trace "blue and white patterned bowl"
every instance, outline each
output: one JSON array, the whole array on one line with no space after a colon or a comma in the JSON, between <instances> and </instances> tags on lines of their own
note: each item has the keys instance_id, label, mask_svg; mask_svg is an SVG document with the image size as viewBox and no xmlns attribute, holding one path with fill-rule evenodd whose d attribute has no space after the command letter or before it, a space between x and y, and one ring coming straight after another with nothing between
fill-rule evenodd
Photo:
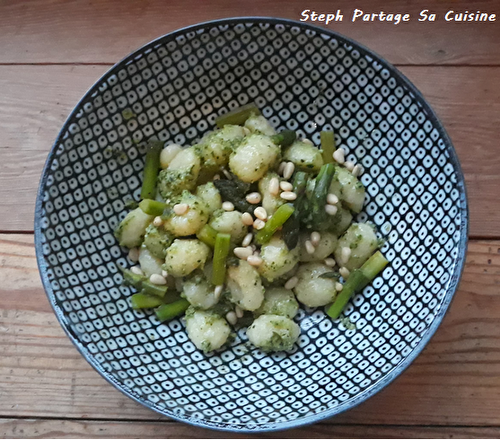
<instances>
[{"instance_id":1,"label":"blue and white patterned bowl","mask_svg":"<svg viewBox=\"0 0 500 440\"><path fill-rule=\"evenodd\" d=\"M113 67L85 95L68 118L49 155L40 184L36 207L35 232L37 257L44 287L61 325L81 353L102 376L127 395L146 406L172 418L205 427L238 431L260 431L290 428L324 419L357 405L387 385L411 363L435 332L455 292L465 260L468 217L463 176L452 144L432 109L412 84L385 60L354 42L331 31L282 19L240 18L200 24L168 34L138 50ZM153 314L132 310L117 265L131 265L113 236L113 230L126 213L125 200L139 197L144 156L138 143L153 137L182 144L191 144L213 127L216 116L253 100L277 129L290 128L318 143L320 130L335 130L337 144L346 149L348 159L362 163L366 171L361 180L367 189L365 209L357 220L374 222L387 241L382 251L392 264L374 282L352 300L345 313L357 327L352 331L325 316L322 310L300 310L296 319L303 333L294 352L268 355L248 346L243 331L228 349L205 356L188 340L181 319L160 325Z\"/></svg>"}]
</instances>

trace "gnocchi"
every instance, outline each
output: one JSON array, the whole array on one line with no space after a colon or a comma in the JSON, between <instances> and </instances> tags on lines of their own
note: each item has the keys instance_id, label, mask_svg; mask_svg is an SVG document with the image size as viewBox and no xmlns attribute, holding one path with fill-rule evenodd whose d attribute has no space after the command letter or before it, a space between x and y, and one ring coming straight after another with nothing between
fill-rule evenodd
<instances>
[{"instance_id":1,"label":"gnocchi","mask_svg":"<svg viewBox=\"0 0 500 440\"><path fill-rule=\"evenodd\" d=\"M186 313L186 329L189 337L198 349L207 352L219 349L226 343L231 332L231 330L226 320L215 313L208 311L189 309Z\"/></svg>"},{"instance_id":2,"label":"gnocchi","mask_svg":"<svg viewBox=\"0 0 500 440\"><path fill-rule=\"evenodd\" d=\"M202 268L209 257L211 252L209 247L204 243L196 239L175 239L171 245L166 251L165 264L166 271L171 275L175 277L183 277L191 273L198 268Z\"/></svg>"},{"instance_id":3,"label":"gnocchi","mask_svg":"<svg viewBox=\"0 0 500 440\"><path fill-rule=\"evenodd\" d=\"M360 289L359 284L353 288L354 282L373 278L387 262L379 252L372 256L378 246L375 230L369 224L353 223L353 216L362 210L366 189L357 177L362 172L361 168L345 162L342 146L336 152L333 133L321 137L323 150L314 147L310 141L297 139L297 133L288 129L278 132L252 103L215 118L217 129L204 135L194 146L170 144L162 149L158 141L147 154L140 207L131 211L114 231L120 245L131 249L128 256L132 261L138 260L138 268L123 269L125 283L142 290L132 299L135 310L163 302L155 311L158 320L163 321L185 314L187 335L196 347L206 353L221 348L233 338L232 328L238 329L253 319L246 331L250 343L264 351L289 351L299 341L300 327L294 320L301 306L318 307L333 303L327 313L334 318L339 316L352 292ZM347 278L347 271L358 270L345 285L339 273ZM341 289L348 293L336 298Z\"/></svg>"},{"instance_id":4,"label":"gnocchi","mask_svg":"<svg viewBox=\"0 0 500 440\"><path fill-rule=\"evenodd\" d=\"M330 278L323 278L320 276L332 270L322 263L311 262L300 266L297 272L298 284L293 288L298 301L308 307L317 307L326 305L334 301L336 295L335 280Z\"/></svg>"}]
</instances>

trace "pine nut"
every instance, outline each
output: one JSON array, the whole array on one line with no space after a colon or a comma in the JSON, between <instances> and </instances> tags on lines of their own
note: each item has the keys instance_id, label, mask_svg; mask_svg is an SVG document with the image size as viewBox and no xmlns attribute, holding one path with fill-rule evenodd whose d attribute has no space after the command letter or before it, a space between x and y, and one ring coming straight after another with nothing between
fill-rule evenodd
<instances>
[{"instance_id":1,"label":"pine nut","mask_svg":"<svg viewBox=\"0 0 500 440\"><path fill-rule=\"evenodd\" d=\"M293 185L289 182L285 181L281 181L279 185L282 190L285 191L292 191L293 189Z\"/></svg>"},{"instance_id":2,"label":"pine nut","mask_svg":"<svg viewBox=\"0 0 500 440\"><path fill-rule=\"evenodd\" d=\"M227 170L223 168L222 171L225 176L228 180L232 180L232 175Z\"/></svg>"},{"instance_id":3,"label":"pine nut","mask_svg":"<svg viewBox=\"0 0 500 440\"><path fill-rule=\"evenodd\" d=\"M245 260L250 256L252 255L252 251L250 248L246 247L236 247L233 252L234 252L234 255L239 258Z\"/></svg>"},{"instance_id":4,"label":"pine nut","mask_svg":"<svg viewBox=\"0 0 500 440\"><path fill-rule=\"evenodd\" d=\"M294 166L293 162L288 162L285 166L284 170L283 171L283 177L286 179L290 179L293 174L295 169L295 164Z\"/></svg>"},{"instance_id":5,"label":"pine nut","mask_svg":"<svg viewBox=\"0 0 500 440\"><path fill-rule=\"evenodd\" d=\"M252 216L252 215L247 212L246 212L242 214L241 219L244 225L248 226L252 225L254 220Z\"/></svg>"},{"instance_id":6,"label":"pine nut","mask_svg":"<svg viewBox=\"0 0 500 440\"><path fill-rule=\"evenodd\" d=\"M217 285L214 290L214 298L218 301L221 295L223 290L223 286L221 285Z\"/></svg>"},{"instance_id":7,"label":"pine nut","mask_svg":"<svg viewBox=\"0 0 500 440\"><path fill-rule=\"evenodd\" d=\"M153 221L153 224L155 227L159 227L163 225L163 221L161 217L160 216L156 216Z\"/></svg>"},{"instance_id":8,"label":"pine nut","mask_svg":"<svg viewBox=\"0 0 500 440\"><path fill-rule=\"evenodd\" d=\"M343 149L342 148L338 148L333 154L333 158L336 162L340 164L344 164L345 160L345 153Z\"/></svg>"},{"instance_id":9,"label":"pine nut","mask_svg":"<svg viewBox=\"0 0 500 440\"><path fill-rule=\"evenodd\" d=\"M138 266L134 266L130 268L131 272L137 275L139 275L143 276L144 274L140 267Z\"/></svg>"},{"instance_id":10,"label":"pine nut","mask_svg":"<svg viewBox=\"0 0 500 440\"><path fill-rule=\"evenodd\" d=\"M237 317L235 313L236 312L231 311L226 314L226 319L231 325L235 325L237 322Z\"/></svg>"},{"instance_id":11,"label":"pine nut","mask_svg":"<svg viewBox=\"0 0 500 440\"><path fill-rule=\"evenodd\" d=\"M237 318L242 318L244 315L244 311L238 306L236 306L235 309L235 311Z\"/></svg>"},{"instance_id":12,"label":"pine nut","mask_svg":"<svg viewBox=\"0 0 500 440\"><path fill-rule=\"evenodd\" d=\"M180 203L182 204L178 204L174 205L173 209L175 214L180 216L185 214L188 210L189 206L185 203Z\"/></svg>"},{"instance_id":13,"label":"pine nut","mask_svg":"<svg viewBox=\"0 0 500 440\"><path fill-rule=\"evenodd\" d=\"M164 270L163 269L161 275L165 278L169 277L168 276L168 272Z\"/></svg>"},{"instance_id":14,"label":"pine nut","mask_svg":"<svg viewBox=\"0 0 500 440\"><path fill-rule=\"evenodd\" d=\"M332 216L337 214L338 209L337 206L328 204L325 206L325 210L327 214Z\"/></svg>"},{"instance_id":15,"label":"pine nut","mask_svg":"<svg viewBox=\"0 0 500 440\"><path fill-rule=\"evenodd\" d=\"M254 216L263 221L267 219L267 211L262 207L257 207L254 211Z\"/></svg>"},{"instance_id":16,"label":"pine nut","mask_svg":"<svg viewBox=\"0 0 500 440\"><path fill-rule=\"evenodd\" d=\"M263 261L261 257L254 255L252 255L247 258L247 262L251 265L254 266L259 266L261 265Z\"/></svg>"},{"instance_id":17,"label":"pine nut","mask_svg":"<svg viewBox=\"0 0 500 440\"><path fill-rule=\"evenodd\" d=\"M152 284L159 285L165 285L167 284L166 280L162 275L156 274L152 274L149 279L149 280Z\"/></svg>"},{"instance_id":18,"label":"pine nut","mask_svg":"<svg viewBox=\"0 0 500 440\"><path fill-rule=\"evenodd\" d=\"M288 201L292 201L296 199L297 198L297 194L295 192L285 191L280 194L280 196L281 198Z\"/></svg>"},{"instance_id":19,"label":"pine nut","mask_svg":"<svg viewBox=\"0 0 500 440\"><path fill-rule=\"evenodd\" d=\"M352 172L354 168L355 165L354 162L350 161L346 161L344 164L345 168Z\"/></svg>"},{"instance_id":20,"label":"pine nut","mask_svg":"<svg viewBox=\"0 0 500 440\"><path fill-rule=\"evenodd\" d=\"M313 254L315 252L315 248L311 242L310 240L306 240L305 243L305 247L308 254Z\"/></svg>"},{"instance_id":21,"label":"pine nut","mask_svg":"<svg viewBox=\"0 0 500 440\"><path fill-rule=\"evenodd\" d=\"M213 181L215 181L220 180L220 176L219 174L215 174L213 177Z\"/></svg>"},{"instance_id":22,"label":"pine nut","mask_svg":"<svg viewBox=\"0 0 500 440\"><path fill-rule=\"evenodd\" d=\"M351 249L347 247L343 247L341 250L341 253L342 261L345 265L349 259L351 255Z\"/></svg>"},{"instance_id":23,"label":"pine nut","mask_svg":"<svg viewBox=\"0 0 500 440\"><path fill-rule=\"evenodd\" d=\"M247 127L243 127L243 132L246 134L244 135L249 135L251 132Z\"/></svg>"},{"instance_id":24,"label":"pine nut","mask_svg":"<svg viewBox=\"0 0 500 440\"><path fill-rule=\"evenodd\" d=\"M306 138L305 138L301 140L303 141L302 142L310 145L314 145L312 141Z\"/></svg>"},{"instance_id":25,"label":"pine nut","mask_svg":"<svg viewBox=\"0 0 500 440\"><path fill-rule=\"evenodd\" d=\"M355 165L352 171L353 176L357 177L361 176L364 171L362 165L358 164L356 165Z\"/></svg>"},{"instance_id":26,"label":"pine nut","mask_svg":"<svg viewBox=\"0 0 500 440\"><path fill-rule=\"evenodd\" d=\"M299 280L298 277L294 276L287 281L284 286L286 290L291 290L297 286Z\"/></svg>"},{"instance_id":27,"label":"pine nut","mask_svg":"<svg viewBox=\"0 0 500 440\"><path fill-rule=\"evenodd\" d=\"M270 180L268 191L269 190L270 194L275 196L279 194L280 183L278 178L274 177Z\"/></svg>"},{"instance_id":28,"label":"pine nut","mask_svg":"<svg viewBox=\"0 0 500 440\"><path fill-rule=\"evenodd\" d=\"M324 260L325 265L329 267L334 267L336 265L336 261L332 258L328 258Z\"/></svg>"},{"instance_id":29,"label":"pine nut","mask_svg":"<svg viewBox=\"0 0 500 440\"><path fill-rule=\"evenodd\" d=\"M222 203L222 209L226 211L234 211L234 204L228 201Z\"/></svg>"},{"instance_id":30,"label":"pine nut","mask_svg":"<svg viewBox=\"0 0 500 440\"><path fill-rule=\"evenodd\" d=\"M128 258L133 262L137 262L139 258L139 249L137 248L131 248L128 253Z\"/></svg>"},{"instance_id":31,"label":"pine nut","mask_svg":"<svg viewBox=\"0 0 500 440\"><path fill-rule=\"evenodd\" d=\"M338 197L334 194L330 193L327 196L327 203L333 205L337 204L339 201Z\"/></svg>"},{"instance_id":32,"label":"pine nut","mask_svg":"<svg viewBox=\"0 0 500 440\"><path fill-rule=\"evenodd\" d=\"M339 270L340 275L346 280L349 276L350 275L350 271L345 267L341 267Z\"/></svg>"},{"instance_id":33,"label":"pine nut","mask_svg":"<svg viewBox=\"0 0 500 440\"><path fill-rule=\"evenodd\" d=\"M281 162L278 168L278 174L282 175L284 171L285 165L286 167L286 162Z\"/></svg>"},{"instance_id":34,"label":"pine nut","mask_svg":"<svg viewBox=\"0 0 500 440\"><path fill-rule=\"evenodd\" d=\"M311 233L310 240L313 246L316 247L318 246L321 239L321 236L319 232L315 231Z\"/></svg>"},{"instance_id":35,"label":"pine nut","mask_svg":"<svg viewBox=\"0 0 500 440\"><path fill-rule=\"evenodd\" d=\"M264 228L265 224L265 222L259 219L256 219L253 223L253 227L258 230Z\"/></svg>"},{"instance_id":36,"label":"pine nut","mask_svg":"<svg viewBox=\"0 0 500 440\"><path fill-rule=\"evenodd\" d=\"M341 292L343 290L343 286L342 283L338 282L336 282L335 285L335 289L337 292Z\"/></svg>"},{"instance_id":37,"label":"pine nut","mask_svg":"<svg viewBox=\"0 0 500 440\"><path fill-rule=\"evenodd\" d=\"M244 238L242 242L242 246L244 247L249 246L253 238L253 234L252 233L248 233ZM253 225L253 220L252 223Z\"/></svg>"},{"instance_id":38,"label":"pine nut","mask_svg":"<svg viewBox=\"0 0 500 440\"><path fill-rule=\"evenodd\" d=\"M254 192L249 194L246 197L247 202L251 204L256 204L260 203L262 198L259 192Z\"/></svg>"}]
</instances>

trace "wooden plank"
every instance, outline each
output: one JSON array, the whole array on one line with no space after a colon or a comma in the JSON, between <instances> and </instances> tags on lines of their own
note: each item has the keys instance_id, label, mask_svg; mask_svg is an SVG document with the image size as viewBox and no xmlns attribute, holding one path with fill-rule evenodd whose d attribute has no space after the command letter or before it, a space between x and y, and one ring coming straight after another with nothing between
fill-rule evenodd
<instances>
[{"instance_id":1,"label":"wooden plank","mask_svg":"<svg viewBox=\"0 0 500 440\"><path fill-rule=\"evenodd\" d=\"M155 38L179 28L208 20L238 16L272 16L299 20L303 11L309 9L319 12L335 12L340 8L344 16L342 22L328 24L328 28L346 35L368 46L394 63L409 64L500 64L500 50L497 43L500 33L496 22L480 23L466 23L446 22L443 15L450 9L460 12L470 9L470 3L464 0L442 5L421 0L402 4L397 0L385 1L382 9L379 0L359 0L355 5L349 0L339 0L333 5L327 0L318 0L311 4L305 4L299 0L279 0L272 2L261 0L250 2L229 2L222 0L207 2L188 0L181 2L159 0L144 2L109 0L96 2L55 0L40 3L34 0L20 2L3 2L0 11L0 48L0 63L103 63L116 62L135 49ZM396 25L389 22L351 22L355 7L369 14L381 11L411 15L411 21ZM474 2L474 10L498 14L496 0L482 0ZM420 10L429 9L438 14L437 22L418 22Z\"/></svg>"},{"instance_id":2,"label":"wooden plank","mask_svg":"<svg viewBox=\"0 0 500 440\"><path fill-rule=\"evenodd\" d=\"M498 406L500 391L498 376L500 364L500 291L500 241L472 241L466 267L459 290L445 319L433 340L407 371L390 386L357 408L333 418L325 423L358 423L367 424L500 426ZM136 403L119 392L101 378L78 353L60 327L45 297L37 272L31 234L1 234L0 239L0 369L0 417L31 417L157 420L164 418Z\"/></svg>"},{"instance_id":3,"label":"wooden plank","mask_svg":"<svg viewBox=\"0 0 500 440\"><path fill-rule=\"evenodd\" d=\"M256 437L251 434L242 434L214 431L173 422L131 422L109 421L50 420L30 419L2 419L0 423L0 437L5 438L154 438L162 439L179 438L219 438L230 439L234 438L249 439ZM500 427L465 427L409 426L343 425L334 425L317 424L308 427L283 431L259 434L259 438L390 438L498 438L500 434Z\"/></svg>"},{"instance_id":4,"label":"wooden plank","mask_svg":"<svg viewBox=\"0 0 500 440\"><path fill-rule=\"evenodd\" d=\"M0 128L0 196L3 208L0 212L0 231L33 230L34 201L41 171L49 150L66 117L82 95L108 67L102 66L0 66L0 117L2 121ZM496 134L497 122L500 118L500 68L486 67L406 67L401 69L421 90L437 111L454 142L465 173L469 197L471 218L470 231L472 237L500 237L500 216L496 215L500 207L496 191L500 184L500 177L497 171L500 166Z\"/></svg>"}]
</instances>

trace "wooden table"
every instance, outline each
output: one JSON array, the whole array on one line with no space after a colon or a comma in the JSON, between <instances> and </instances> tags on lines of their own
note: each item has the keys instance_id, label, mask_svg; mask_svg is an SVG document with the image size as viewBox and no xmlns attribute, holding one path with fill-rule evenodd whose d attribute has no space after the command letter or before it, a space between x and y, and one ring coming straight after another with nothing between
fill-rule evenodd
<instances>
[{"instance_id":1,"label":"wooden table","mask_svg":"<svg viewBox=\"0 0 500 440\"><path fill-rule=\"evenodd\" d=\"M265 436L308 437L500 437L500 217L497 213L500 206L500 23L446 23L441 17L447 5L435 9L442 14L436 23L419 23L415 18L422 9L432 8L432 2L384 1L384 11L411 12L413 21L403 24L348 22L354 7L370 12L379 12L381 3L367 0L352 1L251 1L238 6L236 1L153 1L7 0L0 2L0 384L0 434L4 437L197 437L232 436L179 424L142 407L107 384L76 351L56 320L42 288L36 264L33 242L34 201L42 166L64 119L89 86L116 61L151 39L180 27L209 19L243 15L269 15L298 19L305 8L321 11L340 8L345 13L344 22L328 25L377 51L401 69L425 95L440 116L455 145L465 173L470 205L470 241L466 268L453 304L435 337L409 369L391 385L364 404L344 414L311 427ZM498 1L475 1L473 9L500 14ZM449 8L463 12L471 3L454 1Z\"/></svg>"}]
</instances>

